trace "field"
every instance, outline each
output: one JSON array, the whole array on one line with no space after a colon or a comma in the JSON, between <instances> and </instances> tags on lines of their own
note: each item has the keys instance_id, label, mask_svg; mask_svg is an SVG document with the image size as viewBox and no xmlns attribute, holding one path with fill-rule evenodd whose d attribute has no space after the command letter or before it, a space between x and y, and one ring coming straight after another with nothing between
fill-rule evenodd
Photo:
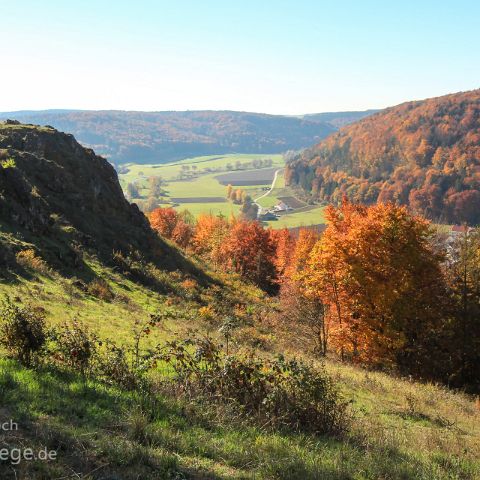
<instances>
[{"instance_id":1,"label":"field","mask_svg":"<svg viewBox=\"0 0 480 480\"><path fill-rule=\"evenodd\" d=\"M288 196L280 197L279 195L278 200L279 200L285 203L292 208L297 209L305 207L307 204L293 196Z\"/></svg>"},{"instance_id":2,"label":"field","mask_svg":"<svg viewBox=\"0 0 480 480\"><path fill-rule=\"evenodd\" d=\"M223 203L226 199L222 197L183 197L179 198L175 197L171 197L171 201L175 203Z\"/></svg>"},{"instance_id":3,"label":"field","mask_svg":"<svg viewBox=\"0 0 480 480\"><path fill-rule=\"evenodd\" d=\"M226 197L226 186L229 182L235 187L245 190L254 199L261 197L257 203L264 209L271 208L286 198L294 209L299 209L282 216L279 220L267 222L272 228L293 227L323 223L323 206L308 206L296 198L290 188L285 187L283 172L279 172L273 190L264 196L274 177L275 172L283 167L284 163L282 155L274 154L269 155L251 154L232 154L195 157L167 164L151 165L125 164L119 168L119 178L125 191L128 184L137 184L140 197L131 199L140 204L149 197L149 177L160 177L164 181L162 203L171 204L178 210L189 210L195 217L203 213L222 214L226 216L237 215L240 210L240 206L228 201ZM262 162L266 162L263 168L253 168L252 162Z\"/></svg>"},{"instance_id":4,"label":"field","mask_svg":"<svg viewBox=\"0 0 480 480\"><path fill-rule=\"evenodd\" d=\"M231 154L219 156L220 155L194 157L171 163L153 165L131 164L126 164L121 167L129 171L119 174L122 185L137 180L145 180L151 176L160 176L166 180L170 180L176 177L182 171L182 167L189 166L204 174L217 172L217 174L226 172L229 163L235 168L237 162L243 163L251 161L255 159L272 159L272 167L282 167L284 163L282 155L276 154Z\"/></svg>"},{"instance_id":5,"label":"field","mask_svg":"<svg viewBox=\"0 0 480 480\"><path fill-rule=\"evenodd\" d=\"M284 228L291 228L301 226L305 226L316 225L325 222L324 213L324 206L314 206L312 207L307 207L308 210L301 209L301 210L281 215L280 219L266 222L267 225L275 229Z\"/></svg>"},{"instance_id":6,"label":"field","mask_svg":"<svg viewBox=\"0 0 480 480\"><path fill-rule=\"evenodd\" d=\"M271 185L275 172L278 168L266 168L261 170L243 171L235 172L219 175L215 177L219 183L225 186L229 184L233 186L246 186L267 185Z\"/></svg>"}]
</instances>

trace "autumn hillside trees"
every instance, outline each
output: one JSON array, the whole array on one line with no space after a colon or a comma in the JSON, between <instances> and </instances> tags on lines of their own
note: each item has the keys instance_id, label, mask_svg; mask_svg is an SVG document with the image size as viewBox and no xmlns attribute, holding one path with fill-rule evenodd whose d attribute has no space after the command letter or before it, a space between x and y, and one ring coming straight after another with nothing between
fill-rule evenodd
<instances>
[{"instance_id":1,"label":"autumn hillside trees","mask_svg":"<svg viewBox=\"0 0 480 480\"><path fill-rule=\"evenodd\" d=\"M154 230L164 237L173 241L184 249L189 244L193 233L193 228L191 224L192 220L188 218L188 214L182 214L171 208L156 208L149 216L150 224Z\"/></svg>"},{"instance_id":2,"label":"autumn hillside trees","mask_svg":"<svg viewBox=\"0 0 480 480\"><path fill-rule=\"evenodd\" d=\"M208 259L215 267L226 269L239 274L267 291L272 292L276 290L278 274L275 264L276 252L276 243L271 231L265 229L257 222L244 219L227 218L208 214L201 215L193 224L187 223L180 213L171 208L158 208L152 212L149 218L152 227L161 235L172 240L180 246L187 249L193 253Z\"/></svg>"},{"instance_id":3,"label":"autumn hillside trees","mask_svg":"<svg viewBox=\"0 0 480 480\"><path fill-rule=\"evenodd\" d=\"M289 159L285 173L286 184L297 184L310 193L313 197L329 203L340 204L344 194L352 201L368 204L392 202L408 206L417 213L437 222L476 225L480 224L480 89L472 91L398 105L349 125L324 140L315 147L305 150Z\"/></svg>"},{"instance_id":4,"label":"autumn hillside trees","mask_svg":"<svg viewBox=\"0 0 480 480\"><path fill-rule=\"evenodd\" d=\"M452 305L451 327L448 331L450 349L452 353L453 368L448 382L454 386L466 386L473 391L480 392L480 230L466 230L453 242L446 267L448 284L450 289Z\"/></svg>"},{"instance_id":5,"label":"autumn hillside trees","mask_svg":"<svg viewBox=\"0 0 480 480\"><path fill-rule=\"evenodd\" d=\"M269 230L264 229L257 221L251 221L240 220L234 221L226 236L222 245L222 253L226 266L255 283L266 290L272 290L276 283L277 273L275 266L276 245Z\"/></svg>"},{"instance_id":6,"label":"autumn hillside trees","mask_svg":"<svg viewBox=\"0 0 480 480\"><path fill-rule=\"evenodd\" d=\"M331 206L326 209L328 227L321 235L314 230L300 229L297 237L286 229L280 230L264 229L259 222L204 214L190 225L178 213L159 209L151 214L150 221L157 231L180 244L180 239L189 239L181 246L223 271L235 272L274 295L278 290L279 318L287 331L306 333L311 350L321 355L336 351L342 359L375 367L392 369L421 378L438 380L480 391L480 321L480 233L468 231L454 243L439 243L430 224L422 218L414 215L405 207L391 203L366 206L350 203L345 197L340 208ZM190 236L178 235L185 224L190 230Z\"/></svg>"},{"instance_id":7,"label":"autumn hillside trees","mask_svg":"<svg viewBox=\"0 0 480 480\"><path fill-rule=\"evenodd\" d=\"M442 309L446 295L441 268L442 257L432 249L430 240L432 233L428 223L421 218L410 215L406 209L392 204L380 204L367 208L344 202L340 209L330 207L327 211L329 226L322 238L313 249L303 276L308 292L320 298L330 307L331 339L335 346L354 360L366 363L396 365L410 372L430 376L433 372L428 370L435 367L425 361L439 347L434 340L441 327Z\"/></svg>"}]
</instances>

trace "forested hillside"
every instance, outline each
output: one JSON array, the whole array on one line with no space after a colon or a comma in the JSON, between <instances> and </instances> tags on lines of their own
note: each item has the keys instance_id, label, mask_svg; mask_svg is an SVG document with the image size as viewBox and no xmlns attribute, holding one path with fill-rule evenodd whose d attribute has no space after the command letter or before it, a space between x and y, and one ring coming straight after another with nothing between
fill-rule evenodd
<instances>
[{"instance_id":1,"label":"forested hillside","mask_svg":"<svg viewBox=\"0 0 480 480\"><path fill-rule=\"evenodd\" d=\"M369 203L392 201L409 206L415 211L437 221L476 224L480 222L480 89L421 101L411 102L387 109L346 127L326 139L313 148L306 150L294 159L287 168L286 179L291 184L298 184L318 199L338 203L344 194L354 201Z\"/></svg>"},{"instance_id":2,"label":"forested hillside","mask_svg":"<svg viewBox=\"0 0 480 480\"><path fill-rule=\"evenodd\" d=\"M202 155L233 153L276 153L308 147L318 142L337 129L326 123L285 116L229 111L142 112L126 111L52 111L0 113L0 119L12 118L27 123L52 125L59 130L73 134L83 144L92 148L114 164L129 163L161 163L173 160Z\"/></svg>"}]
</instances>

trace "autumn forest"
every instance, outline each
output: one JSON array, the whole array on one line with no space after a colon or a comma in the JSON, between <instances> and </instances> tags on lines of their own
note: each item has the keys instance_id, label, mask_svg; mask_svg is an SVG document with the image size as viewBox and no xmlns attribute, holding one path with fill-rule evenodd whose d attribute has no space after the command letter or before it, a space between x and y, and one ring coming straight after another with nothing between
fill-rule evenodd
<instances>
[{"instance_id":1,"label":"autumn forest","mask_svg":"<svg viewBox=\"0 0 480 480\"><path fill-rule=\"evenodd\" d=\"M480 220L480 89L416 102L410 102L387 109L344 128L329 137L316 146L301 153L291 161L287 168L287 182L301 186L315 198L328 202L339 203L345 194L353 201L369 204L390 201L408 206L414 211L436 222L477 225Z\"/></svg>"}]
</instances>

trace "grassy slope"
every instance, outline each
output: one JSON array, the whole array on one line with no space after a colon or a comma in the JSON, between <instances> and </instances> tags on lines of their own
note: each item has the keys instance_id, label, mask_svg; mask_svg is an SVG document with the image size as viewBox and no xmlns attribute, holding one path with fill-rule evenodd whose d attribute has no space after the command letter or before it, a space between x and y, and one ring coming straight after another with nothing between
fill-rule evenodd
<instances>
[{"instance_id":1,"label":"grassy slope","mask_svg":"<svg viewBox=\"0 0 480 480\"><path fill-rule=\"evenodd\" d=\"M12 418L20 424L20 431L10 438L8 432L2 435L9 445L45 446L59 450L59 460L51 464L40 462L25 462L19 467L31 472L17 478L57 478L73 472L93 472L90 478L100 478L108 472L121 472L121 479L180 478L381 479L475 479L480 475L480 429L479 412L471 398L439 387L400 380L382 373L370 372L328 360L327 369L337 379L354 415L351 432L345 439L321 438L307 435L274 433L204 414L192 414L189 406L177 404L166 397L161 397L154 417L146 418L139 410L137 397L91 381L85 383L77 377L52 370L28 371L9 361L0 361L0 419ZM0 291L44 307L51 323L78 315L103 336L126 342L131 342L130 333L133 318L141 318L170 302L175 296L159 295L92 263L102 277L107 279L115 291L130 299L108 304L83 293L71 294L71 289L57 278L41 277L0 286ZM275 330L262 323L237 331L238 343L260 338L270 352L280 351L309 358L302 341L303 335ZM216 327L201 320L195 313L199 306L198 302L183 299L175 306L179 318L154 335L152 341L184 333L189 327L216 332ZM233 280L229 288L259 307L265 303L258 291ZM0 464L1 478L15 478L11 470Z\"/></svg>"},{"instance_id":2,"label":"grassy slope","mask_svg":"<svg viewBox=\"0 0 480 480\"><path fill-rule=\"evenodd\" d=\"M19 442L37 448L59 449L58 461L50 463L37 462L20 465L21 470L28 469L30 475L22 478L53 479L71 472L97 472L80 478L97 478L110 472L121 472L121 479L210 478L351 479L411 479L476 478L474 456L478 449L478 438L473 440L475 416L471 404L462 397L439 389L397 382L392 390L392 380L377 374L365 374L347 369L344 381L350 376L351 388L373 391L369 399L354 405L363 412L357 426L368 436L368 441L359 446L354 438L348 441L293 434L268 433L257 428L213 421L209 416L186 416L183 406L160 399L154 418L146 418L141 412L134 394L128 394L100 384L50 370L35 373L21 368L9 361L0 361L0 384L2 388L2 418L13 417L20 425L15 439L5 438L12 444ZM420 407L422 415L432 419L444 413L457 421L453 427L445 428L430 420L401 417L406 412L400 401L394 402L396 394L414 389L416 396L423 399ZM374 406L369 414L367 404L387 403L400 412L396 415L372 417L377 412ZM15 478L5 468L1 478Z\"/></svg>"}]
</instances>

